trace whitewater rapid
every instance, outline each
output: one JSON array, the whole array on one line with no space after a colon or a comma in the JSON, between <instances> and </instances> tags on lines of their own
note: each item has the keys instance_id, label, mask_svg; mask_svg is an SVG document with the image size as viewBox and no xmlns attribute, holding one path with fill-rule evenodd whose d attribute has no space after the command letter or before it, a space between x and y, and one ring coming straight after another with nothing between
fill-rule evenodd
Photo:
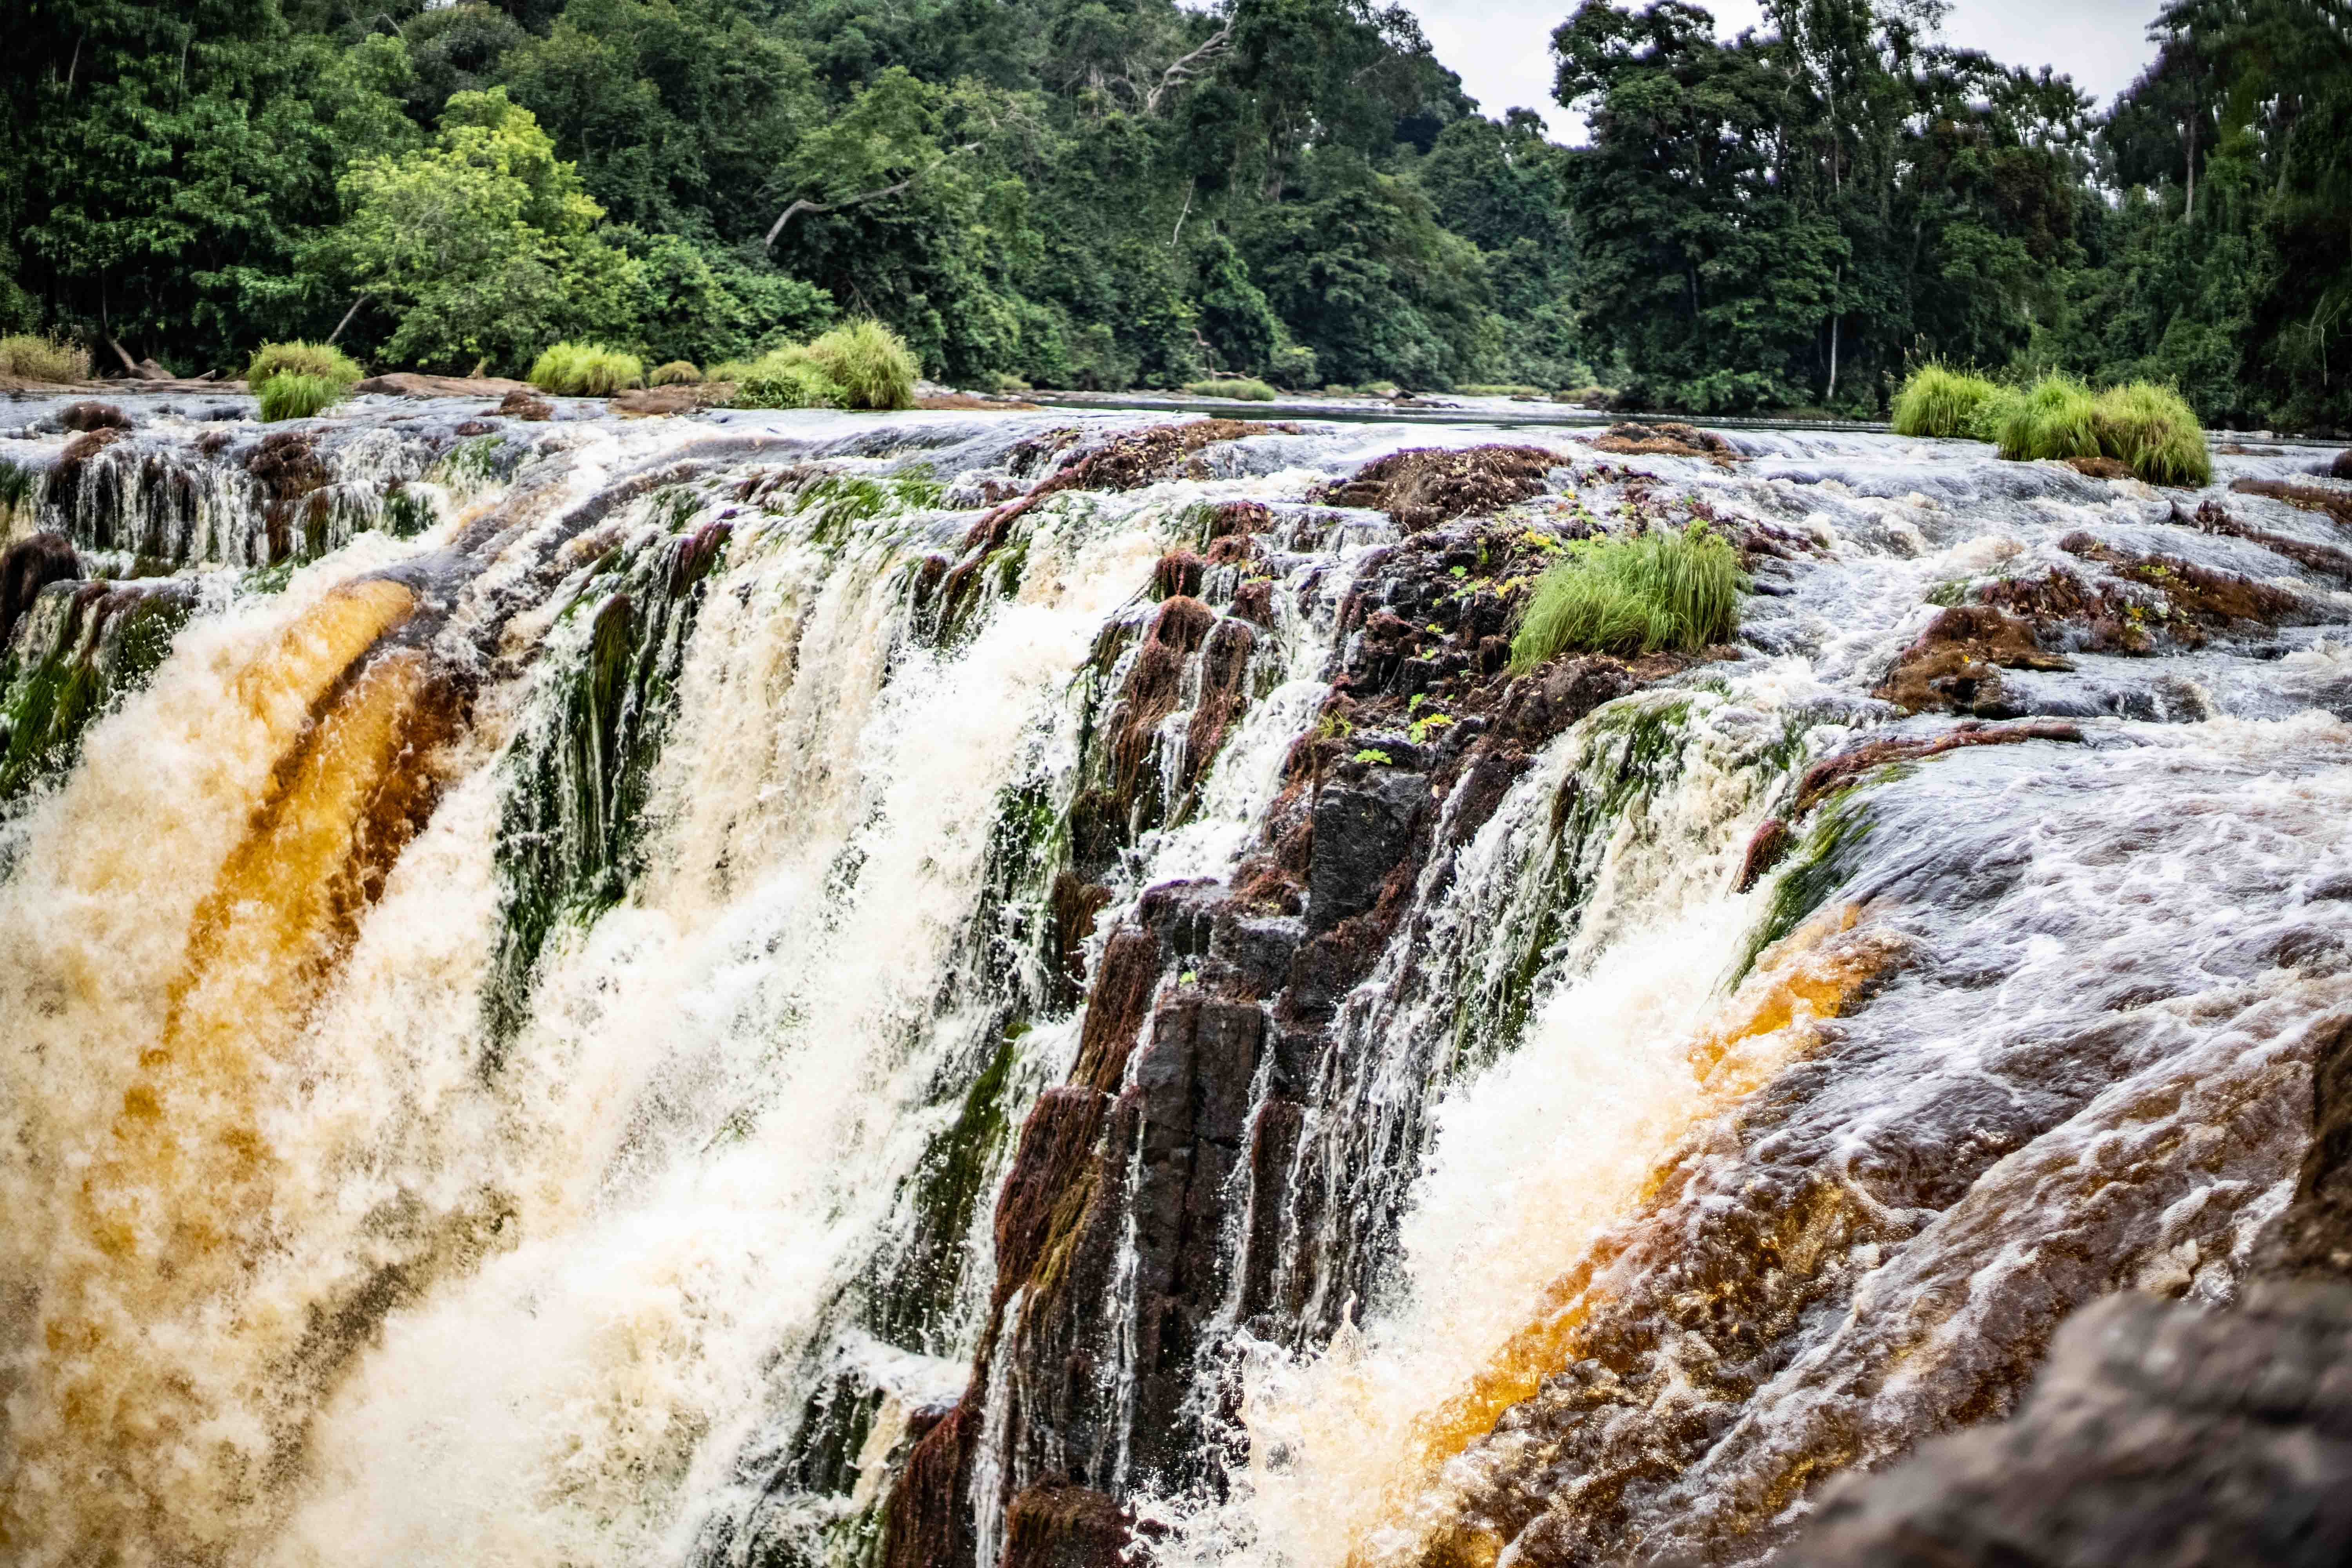
<instances>
[{"instance_id":1,"label":"whitewater rapid","mask_svg":"<svg viewBox=\"0 0 2352 1568\"><path fill-rule=\"evenodd\" d=\"M80 576L169 580L184 616L152 673L125 674L61 765L0 805L0 1540L25 1563L856 1563L904 1561L917 1443L968 1410L953 1550L1012 1568L1037 1497L1083 1488L1143 1521L1157 1561L1308 1565L1764 1555L1826 1476L2006 1408L2066 1313L2119 1287L2225 1302L2308 1142L2310 1043L2352 987L2352 595L2326 573L2185 521L2198 499L1881 435L1743 433L1744 462L1601 457L1571 432L1307 424L1241 432L1135 484L1004 501L1142 422L1127 415L768 416L718 424L574 418L481 437L367 399L318 431L307 490L198 447L253 428L159 412L5 522L71 539ZM1736 654L1664 673L1540 739L1516 773L1425 784L1442 732L1401 720L1337 743L1346 784L1426 813L1379 907L1394 921L1316 1022L1286 1012L1307 971L1269 961L1262 1003L1219 964L1323 929L1314 907L1218 910L1301 808L1300 747L1330 736L1403 531L1320 490L1391 450L1501 440L1557 454L1545 493L1459 525L1505 542L1662 507L1775 531ZM2076 647L2065 670L2001 671L2014 710L2076 734L1923 752L1979 720L1899 713L1871 693L1942 605L2056 568L2092 574L2159 554L2275 589L2270 620L2146 651ZM1150 1082L1164 1019L1192 1005L1264 1013L1265 1044L1194 1093L1204 1279L1181 1341L1157 1326ZM1086 1174L1016 1283L998 1277L1047 1128L1108 1059ZM10 732L66 613L60 586L12 643ZM1801 799L1809 768L1878 741L1911 742L1844 794ZM2324 516L2215 487L2212 498L2275 533L2327 545ZM1141 964L1128 1041L1097 1037L1119 952ZM2221 478L2301 476L2307 453L2220 458ZM1148 1412L1167 1409L1198 1459L1163 1465ZM1748 875L1767 822L1790 825L1790 858ZM61 437L5 442L26 465L61 462ZM1220 518L1247 514L1248 549L1219 556Z\"/></svg>"}]
</instances>

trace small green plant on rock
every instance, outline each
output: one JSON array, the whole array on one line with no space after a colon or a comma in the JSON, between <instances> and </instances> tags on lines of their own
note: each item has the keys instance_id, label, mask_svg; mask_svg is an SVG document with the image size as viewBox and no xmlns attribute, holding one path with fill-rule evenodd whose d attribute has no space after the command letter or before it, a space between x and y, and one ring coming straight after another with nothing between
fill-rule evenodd
<instances>
[{"instance_id":1,"label":"small green plant on rock","mask_svg":"<svg viewBox=\"0 0 2352 1568\"><path fill-rule=\"evenodd\" d=\"M250 358L245 374L248 387L259 399L261 419L269 421L312 416L342 398L362 377L361 366L333 346L293 341L263 344Z\"/></svg>"},{"instance_id":2,"label":"small green plant on rock","mask_svg":"<svg viewBox=\"0 0 2352 1568\"><path fill-rule=\"evenodd\" d=\"M636 355L616 351L594 342L564 342L554 344L541 353L530 368L527 379L541 392L568 396L608 396L642 383L644 364Z\"/></svg>"},{"instance_id":3,"label":"small green plant on rock","mask_svg":"<svg viewBox=\"0 0 2352 1568\"><path fill-rule=\"evenodd\" d=\"M259 416L264 422L311 417L341 399L349 385L320 375L282 373L270 377L258 390Z\"/></svg>"},{"instance_id":4,"label":"small green plant on rock","mask_svg":"<svg viewBox=\"0 0 2352 1568\"><path fill-rule=\"evenodd\" d=\"M845 405L845 393L801 346L793 346L772 351L750 363L732 362L712 368L711 380L732 383L736 386L729 405L739 408L765 409L834 408Z\"/></svg>"},{"instance_id":5,"label":"small green plant on rock","mask_svg":"<svg viewBox=\"0 0 2352 1568\"><path fill-rule=\"evenodd\" d=\"M877 320L866 319L830 330L807 345L806 354L842 390L845 407L887 411L912 407L919 366L912 351L896 332Z\"/></svg>"},{"instance_id":6,"label":"small green plant on rock","mask_svg":"<svg viewBox=\"0 0 2352 1568\"><path fill-rule=\"evenodd\" d=\"M1244 377L1220 377L1184 383L1182 388L1187 395L1198 397L1214 397L1250 401L1275 401L1278 395L1276 389L1261 379Z\"/></svg>"},{"instance_id":7,"label":"small green plant on rock","mask_svg":"<svg viewBox=\"0 0 2352 1568\"><path fill-rule=\"evenodd\" d=\"M737 385L730 405L743 408L845 408L887 410L913 407L918 366L912 353L893 330L870 319L832 330L809 343L773 349L750 363L731 362L712 367L709 379Z\"/></svg>"},{"instance_id":8,"label":"small green plant on rock","mask_svg":"<svg viewBox=\"0 0 2352 1568\"><path fill-rule=\"evenodd\" d=\"M2082 384L2068 376L2047 374L2015 398L2001 399L1994 437L2002 458L2013 459L2064 459L2101 457L2096 399Z\"/></svg>"},{"instance_id":9,"label":"small green plant on rock","mask_svg":"<svg viewBox=\"0 0 2352 1568\"><path fill-rule=\"evenodd\" d=\"M2202 486L2211 481L2211 462L2204 434L2192 410L2173 388L2140 382L2108 389L2096 399L2094 421L2104 454L2126 464L2137 477L2154 485Z\"/></svg>"},{"instance_id":10,"label":"small green plant on rock","mask_svg":"<svg viewBox=\"0 0 2352 1568\"><path fill-rule=\"evenodd\" d=\"M362 379L362 368L345 353L331 345L294 341L265 343L251 355L244 375L249 389L257 394L268 381L281 375L307 375L337 383L347 388Z\"/></svg>"},{"instance_id":11,"label":"small green plant on rock","mask_svg":"<svg viewBox=\"0 0 2352 1568\"><path fill-rule=\"evenodd\" d=\"M1693 652L1734 635L1747 580L1732 545L1702 522L1679 531L1662 530L1577 542L1538 579L1511 646L1512 669L1521 672L1570 649L1633 656L1667 649Z\"/></svg>"},{"instance_id":12,"label":"small green plant on rock","mask_svg":"<svg viewBox=\"0 0 2352 1568\"><path fill-rule=\"evenodd\" d=\"M1939 362L1929 361L1912 371L1894 400L1891 421L1895 433L1909 437L1952 437L1972 436L1978 415L1987 402L1998 396L2000 389L1986 378L1954 371Z\"/></svg>"},{"instance_id":13,"label":"small green plant on rock","mask_svg":"<svg viewBox=\"0 0 2352 1568\"><path fill-rule=\"evenodd\" d=\"M656 368L646 377L647 385L654 386L698 384L704 379L701 372L692 363L680 360L668 362Z\"/></svg>"}]
</instances>

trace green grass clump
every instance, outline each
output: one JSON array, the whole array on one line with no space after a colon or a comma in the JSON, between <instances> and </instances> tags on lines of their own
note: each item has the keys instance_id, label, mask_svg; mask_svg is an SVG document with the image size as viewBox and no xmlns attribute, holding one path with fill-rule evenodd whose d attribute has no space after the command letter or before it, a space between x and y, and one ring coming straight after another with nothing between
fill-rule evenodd
<instances>
[{"instance_id":1,"label":"green grass clump","mask_svg":"<svg viewBox=\"0 0 2352 1568\"><path fill-rule=\"evenodd\" d=\"M2204 435L2192 410L2174 389L2144 382L2107 389L2095 399L2095 423L2103 453L2126 464L2137 478L2152 484L2202 487L2211 481L2211 462Z\"/></svg>"},{"instance_id":2,"label":"green grass clump","mask_svg":"<svg viewBox=\"0 0 2352 1568\"><path fill-rule=\"evenodd\" d=\"M1402 389L1393 381L1377 380L1359 384L1354 390L1358 395L1378 396L1395 396Z\"/></svg>"},{"instance_id":3,"label":"green grass clump","mask_svg":"<svg viewBox=\"0 0 2352 1568\"><path fill-rule=\"evenodd\" d=\"M260 417L265 422L310 417L341 399L349 385L323 376L281 372L269 377L261 386L258 395Z\"/></svg>"},{"instance_id":4,"label":"green grass clump","mask_svg":"<svg viewBox=\"0 0 2352 1568\"><path fill-rule=\"evenodd\" d=\"M878 321L866 319L831 330L806 345L808 358L842 391L844 406L860 409L885 410L912 408L919 364L912 352L897 333Z\"/></svg>"},{"instance_id":5,"label":"green grass clump","mask_svg":"<svg viewBox=\"0 0 2352 1568\"><path fill-rule=\"evenodd\" d=\"M1895 433L1908 437L1952 437L1972 435L1979 411L2001 391L1986 378L1954 371L1939 363L1928 361L1912 371L1894 400L1892 424Z\"/></svg>"},{"instance_id":6,"label":"green grass clump","mask_svg":"<svg viewBox=\"0 0 2352 1568\"><path fill-rule=\"evenodd\" d=\"M329 345L295 341L263 344L251 357L244 375L249 389L257 395L263 392L268 383L281 376L293 375L313 378L333 384L341 393L362 379L362 368L341 351Z\"/></svg>"},{"instance_id":7,"label":"green grass clump","mask_svg":"<svg viewBox=\"0 0 2352 1568\"><path fill-rule=\"evenodd\" d=\"M90 357L88 349L65 340L33 334L13 334L0 337L0 373L30 380L47 382L78 382L90 379Z\"/></svg>"},{"instance_id":8,"label":"green grass clump","mask_svg":"<svg viewBox=\"0 0 2352 1568\"><path fill-rule=\"evenodd\" d=\"M2013 459L2063 459L2102 456L2095 397L2081 383L2065 376L2049 374L2012 399L2000 399L1993 434L2002 458Z\"/></svg>"},{"instance_id":9,"label":"green grass clump","mask_svg":"<svg viewBox=\"0 0 2352 1568\"><path fill-rule=\"evenodd\" d=\"M728 362L713 368L709 376L714 382L733 382L736 390L728 404L734 408L763 409L835 408L845 406L847 394L814 358L808 348L796 345L772 350L752 362Z\"/></svg>"},{"instance_id":10,"label":"green grass clump","mask_svg":"<svg viewBox=\"0 0 2352 1568\"><path fill-rule=\"evenodd\" d=\"M538 389L559 396L607 396L641 383L645 369L638 356L616 351L597 343L565 342L551 346L538 356L526 377Z\"/></svg>"},{"instance_id":11,"label":"green grass clump","mask_svg":"<svg viewBox=\"0 0 2352 1568\"><path fill-rule=\"evenodd\" d=\"M1187 395L1199 397L1215 397L1251 401L1274 401L1279 396L1276 388L1260 379L1242 377L1221 377L1184 383L1182 388Z\"/></svg>"},{"instance_id":12,"label":"green grass clump","mask_svg":"<svg viewBox=\"0 0 2352 1568\"><path fill-rule=\"evenodd\" d=\"M1570 648L1630 656L1666 649L1693 651L1727 639L1736 631L1747 581L1731 543L1702 523L1683 530L1597 538L1570 544L1567 556L1538 578L1511 647L1512 668L1522 672Z\"/></svg>"},{"instance_id":13,"label":"green grass clump","mask_svg":"<svg viewBox=\"0 0 2352 1568\"><path fill-rule=\"evenodd\" d=\"M1543 389L1530 385L1504 384L1457 384L1454 389L1456 394L1468 396L1538 398L1548 395Z\"/></svg>"},{"instance_id":14,"label":"green grass clump","mask_svg":"<svg viewBox=\"0 0 2352 1568\"><path fill-rule=\"evenodd\" d=\"M701 372L691 363L680 360L665 363L647 374L646 383L650 387L678 384L698 384L704 379Z\"/></svg>"}]
</instances>

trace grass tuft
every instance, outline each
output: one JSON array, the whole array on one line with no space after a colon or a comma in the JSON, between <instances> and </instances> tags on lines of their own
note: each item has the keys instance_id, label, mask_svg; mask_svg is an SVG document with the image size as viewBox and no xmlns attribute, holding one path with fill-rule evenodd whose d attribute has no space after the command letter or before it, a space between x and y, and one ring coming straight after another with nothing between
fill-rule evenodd
<instances>
[{"instance_id":1,"label":"grass tuft","mask_svg":"<svg viewBox=\"0 0 2352 1568\"><path fill-rule=\"evenodd\" d=\"M644 366L639 357L595 343L565 342L551 346L540 354L526 377L539 390L556 395L579 396L608 396L642 382Z\"/></svg>"},{"instance_id":2,"label":"grass tuft","mask_svg":"<svg viewBox=\"0 0 2352 1568\"><path fill-rule=\"evenodd\" d=\"M2143 381L2108 389L2095 400L2095 421L2103 452L2128 466L2137 477L2151 484L2201 487L2211 481L2211 462L2204 435L2192 410L2174 389Z\"/></svg>"},{"instance_id":3,"label":"grass tuft","mask_svg":"<svg viewBox=\"0 0 2352 1568\"><path fill-rule=\"evenodd\" d=\"M282 375L298 375L331 382L343 392L362 379L362 368L341 351L329 345L297 341L265 343L251 357L244 375L249 389L258 395L269 382Z\"/></svg>"},{"instance_id":4,"label":"grass tuft","mask_svg":"<svg viewBox=\"0 0 2352 1568\"><path fill-rule=\"evenodd\" d=\"M879 321L868 318L830 330L807 345L805 352L819 370L842 390L844 406L859 409L887 410L912 408L919 364L912 352L896 332Z\"/></svg>"},{"instance_id":5,"label":"grass tuft","mask_svg":"<svg viewBox=\"0 0 2352 1568\"><path fill-rule=\"evenodd\" d=\"M1459 395L1486 397L1541 398L1549 395L1545 389L1532 385L1514 384L1485 384L1465 383L1455 384L1452 390Z\"/></svg>"},{"instance_id":6,"label":"grass tuft","mask_svg":"<svg viewBox=\"0 0 2352 1568\"><path fill-rule=\"evenodd\" d=\"M730 362L713 367L709 377L715 382L732 382L736 387L729 406L751 409L838 408L845 405L846 395L803 346L790 346L771 351L751 363Z\"/></svg>"},{"instance_id":7,"label":"grass tuft","mask_svg":"<svg viewBox=\"0 0 2352 1568\"><path fill-rule=\"evenodd\" d=\"M1278 395L1276 388L1260 379L1244 377L1220 377L1184 383L1182 388L1187 395L1198 397L1214 397L1250 401L1276 401Z\"/></svg>"},{"instance_id":8,"label":"grass tuft","mask_svg":"<svg viewBox=\"0 0 2352 1568\"><path fill-rule=\"evenodd\" d=\"M1570 648L1629 656L1667 649L1693 651L1727 639L1736 631L1747 580L1731 544L1701 522L1684 530L1591 539L1572 543L1566 557L1538 578L1512 644L1511 668L1522 672Z\"/></svg>"},{"instance_id":9,"label":"grass tuft","mask_svg":"<svg viewBox=\"0 0 2352 1568\"><path fill-rule=\"evenodd\" d=\"M1974 435L1977 418L1986 404L1999 396L2000 389L1986 378L1957 372L1938 362L1922 363L1911 373L1894 400L1892 424L1895 433L1908 437L1952 437Z\"/></svg>"},{"instance_id":10,"label":"grass tuft","mask_svg":"<svg viewBox=\"0 0 2352 1568\"><path fill-rule=\"evenodd\" d=\"M2000 399L1994 437L2002 458L2020 460L2094 458L2102 455L2095 397L2080 383L2067 376L2048 374L2013 398Z\"/></svg>"},{"instance_id":11,"label":"grass tuft","mask_svg":"<svg viewBox=\"0 0 2352 1568\"><path fill-rule=\"evenodd\" d=\"M349 385L323 376L281 371L270 376L260 387L258 395L260 417L265 422L311 416L341 399Z\"/></svg>"},{"instance_id":12,"label":"grass tuft","mask_svg":"<svg viewBox=\"0 0 2352 1568\"><path fill-rule=\"evenodd\" d=\"M63 383L87 381L90 376L90 354L86 348L68 341L33 334L15 334L0 337L0 373L34 381Z\"/></svg>"},{"instance_id":13,"label":"grass tuft","mask_svg":"<svg viewBox=\"0 0 2352 1568\"><path fill-rule=\"evenodd\" d=\"M647 374L646 383L650 387L679 384L698 384L704 379L701 372L691 363L681 360L665 363Z\"/></svg>"}]
</instances>

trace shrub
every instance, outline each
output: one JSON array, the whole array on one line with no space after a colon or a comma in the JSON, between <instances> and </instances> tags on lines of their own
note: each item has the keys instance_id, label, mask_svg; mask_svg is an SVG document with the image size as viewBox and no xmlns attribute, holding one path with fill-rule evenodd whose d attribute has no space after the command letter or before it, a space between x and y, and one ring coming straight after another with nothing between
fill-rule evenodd
<instances>
[{"instance_id":1,"label":"shrub","mask_svg":"<svg viewBox=\"0 0 2352 1568\"><path fill-rule=\"evenodd\" d=\"M259 390L260 416L265 422L310 417L340 400L348 389L348 385L323 376L281 371L267 379Z\"/></svg>"},{"instance_id":2,"label":"shrub","mask_svg":"<svg viewBox=\"0 0 2352 1568\"><path fill-rule=\"evenodd\" d=\"M306 376L333 384L341 394L362 379L361 367L341 351L329 345L298 341L263 344L250 358L244 376L250 390L258 395L269 382L282 375Z\"/></svg>"},{"instance_id":3,"label":"shrub","mask_svg":"<svg viewBox=\"0 0 2352 1568\"><path fill-rule=\"evenodd\" d=\"M2142 382L2107 389L2095 401L2095 420L2103 454L2126 464L2138 479L2159 485L2202 486L2211 481L2211 464L2206 440L2194 414L2179 394L2170 387Z\"/></svg>"},{"instance_id":4,"label":"shrub","mask_svg":"<svg viewBox=\"0 0 2352 1568\"><path fill-rule=\"evenodd\" d=\"M845 389L827 374L806 347L793 346L773 350L750 363L731 362L712 368L710 380L735 383L735 390L729 401L730 407L782 409L840 407L847 403Z\"/></svg>"},{"instance_id":5,"label":"shrub","mask_svg":"<svg viewBox=\"0 0 2352 1568\"><path fill-rule=\"evenodd\" d=\"M843 393L842 403L847 407L864 409L901 409L912 407L919 365L910 349L896 332L879 321L868 318L831 330L806 345L806 357Z\"/></svg>"},{"instance_id":6,"label":"shrub","mask_svg":"<svg viewBox=\"0 0 2352 1568\"><path fill-rule=\"evenodd\" d=\"M1457 394L1465 396L1532 398L1539 398L1546 395L1543 389L1530 385L1502 384L1457 384L1453 390Z\"/></svg>"},{"instance_id":7,"label":"shrub","mask_svg":"<svg viewBox=\"0 0 2352 1568\"><path fill-rule=\"evenodd\" d=\"M644 366L639 357L593 342L566 342L556 343L538 355L526 378L540 390L555 395L607 396L642 382Z\"/></svg>"},{"instance_id":8,"label":"shrub","mask_svg":"<svg viewBox=\"0 0 2352 1568\"><path fill-rule=\"evenodd\" d=\"M697 384L704 379L700 371L690 362L681 360L668 362L658 366L646 376L647 385L654 386L679 384Z\"/></svg>"},{"instance_id":9,"label":"shrub","mask_svg":"<svg viewBox=\"0 0 2352 1568\"><path fill-rule=\"evenodd\" d=\"M1702 523L1679 531L1658 531L1580 542L1538 580L1511 647L1512 668L1522 672L1569 648L1627 655L1670 649L1691 651L1727 639L1738 628L1740 596L1748 584L1732 545Z\"/></svg>"},{"instance_id":10,"label":"shrub","mask_svg":"<svg viewBox=\"0 0 2352 1568\"><path fill-rule=\"evenodd\" d=\"M1181 390L1192 396L1227 398L1250 401L1275 401L1278 395L1276 389L1263 380L1242 377L1225 377L1184 383Z\"/></svg>"},{"instance_id":11,"label":"shrub","mask_svg":"<svg viewBox=\"0 0 2352 1568\"><path fill-rule=\"evenodd\" d=\"M2051 374L2014 398L1988 400L2000 403L1995 437L2002 458L2014 459L2063 459L2102 456L2095 400L2084 386L2069 377Z\"/></svg>"},{"instance_id":12,"label":"shrub","mask_svg":"<svg viewBox=\"0 0 2352 1568\"><path fill-rule=\"evenodd\" d=\"M0 338L0 373L41 382L77 382L90 379L90 357L88 349L67 341L32 334L13 334Z\"/></svg>"},{"instance_id":13,"label":"shrub","mask_svg":"<svg viewBox=\"0 0 2352 1568\"><path fill-rule=\"evenodd\" d=\"M2017 412L2024 398L2024 393L2014 386L1996 385L1992 394L1979 403L1964 434L1975 439L1997 444L2005 425Z\"/></svg>"},{"instance_id":14,"label":"shrub","mask_svg":"<svg viewBox=\"0 0 2352 1568\"><path fill-rule=\"evenodd\" d=\"M1355 390L1360 395L1393 396L1398 395L1401 389L1397 384L1391 381L1380 380L1361 384Z\"/></svg>"},{"instance_id":15,"label":"shrub","mask_svg":"<svg viewBox=\"0 0 2352 1568\"><path fill-rule=\"evenodd\" d=\"M1987 402L1997 397L2000 390L1989 379L1955 371L1932 360L1913 370L1894 399L1892 423L1895 433L1908 437L1953 437L1973 435L1978 416Z\"/></svg>"}]
</instances>

